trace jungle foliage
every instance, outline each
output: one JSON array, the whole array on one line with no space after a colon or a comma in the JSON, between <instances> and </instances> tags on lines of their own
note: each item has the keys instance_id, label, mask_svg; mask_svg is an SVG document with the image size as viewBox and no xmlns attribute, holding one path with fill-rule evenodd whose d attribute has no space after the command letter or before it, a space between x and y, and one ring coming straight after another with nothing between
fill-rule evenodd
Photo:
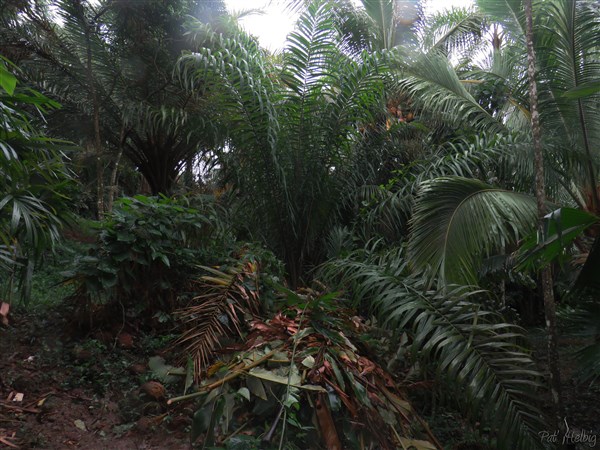
<instances>
[{"instance_id":1,"label":"jungle foliage","mask_svg":"<svg viewBox=\"0 0 600 450\"><path fill-rule=\"evenodd\" d=\"M290 1L299 18L281 53L270 54L228 14L222 2L144 0L140 2L59 0L48 2L9 2L0 18L0 136L0 267L7 292L17 292L12 281L20 273L24 294L38 259L60 238L65 216L72 216L70 236L84 234L86 243L64 280L76 288L69 301L90 333L117 320L179 335L171 344L174 367L154 362L156 381L184 391L168 403L188 402L194 408L190 439L217 448L301 448L310 441L311 448L442 448L420 411L418 385L432 383L427 399L453 405L469 422L486 430L478 438L487 448L540 449L539 431L550 429L550 418L538 400L549 388L522 324L540 323L542 306L536 302L541 269L550 270L565 334L580 325L589 344L579 353L585 380L599 376L597 311L600 199L596 142L600 139L600 10L593 0L533 0L534 43L546 203L536 205L534 156L526 45L526 11L522 0L479 0L474 7L428 15L421 6L411 9L393 0L363 0L360 7L347 0Z\"/></svg>"}]
</instances>

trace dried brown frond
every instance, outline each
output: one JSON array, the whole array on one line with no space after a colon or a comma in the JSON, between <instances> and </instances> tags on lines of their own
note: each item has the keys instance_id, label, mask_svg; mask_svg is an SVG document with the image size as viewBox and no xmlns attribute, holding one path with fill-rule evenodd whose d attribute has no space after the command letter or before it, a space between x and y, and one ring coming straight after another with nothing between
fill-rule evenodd
<instances>
[{"instance_id":1,"label":"dried brown frond","mask_svg":"<svg viewBox=\"0 0 600 450\"><path fill-rule=\"evenodd\" d=\"M242 337L243 333L242 326L245 322L245 316L254 316L259 312L258 268L255 264L248 263L224 270L208 267L203 267L208 274L200 278L195 284L196 291L203 293L193 298L189 305L175 312L175 316L181 323L184 331L174 344L182 349L193 361L196 380L210 364L216 350L220 349L227 340L237 336Z\"/></svg>"}]
</instances>

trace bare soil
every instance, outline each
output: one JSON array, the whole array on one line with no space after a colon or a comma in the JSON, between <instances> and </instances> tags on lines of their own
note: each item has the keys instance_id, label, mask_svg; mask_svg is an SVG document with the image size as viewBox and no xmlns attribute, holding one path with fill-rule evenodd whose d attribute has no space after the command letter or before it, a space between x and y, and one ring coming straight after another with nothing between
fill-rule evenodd
<instances>
[{"instance_id":1,"label":"bare soil","mask_svg":"<svg viewBox=\"0 0 600 450\"><path fill-rule=\"evenodd\" d=\"M0 449L15 448L67 449L71 448L125 450L140 449L190 449L189 436L190 411L167 407L165 398L149 398L140 388L151 376L147 367L147 352L141 348L139 336L125 335L125 339L105 333L105 342L92 336L75 339L67 331L69 327L57 312L50 316L11 314L9 326L0 328Z\"/></svg>"}]
</instances>

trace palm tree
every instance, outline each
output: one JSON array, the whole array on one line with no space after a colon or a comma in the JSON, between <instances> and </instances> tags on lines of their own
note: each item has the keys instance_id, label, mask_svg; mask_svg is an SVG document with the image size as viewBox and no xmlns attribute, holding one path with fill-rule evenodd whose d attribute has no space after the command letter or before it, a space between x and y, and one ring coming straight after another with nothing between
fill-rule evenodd
<instances>
[{"instance_id":1,"label":"palm tree","mask_svg":"<svg viewBox=\"0 0 600 450\"><path fill-rule=\"evenodd\" d=\"M216 143L216 131L207 126L203 119L211 113L209 102L205 99L192 98L171 75L175 62L186 43L182 32L186 14L195 8L196 2L184 0L172 5L170 14L163 14L160 2L102 2L98 4L68 0L56 1L54 13L40 5L26 5L18 14L3 16L7 26L3 34L4 45L19 49L22 54L22 64L33 81L67 106L55 122L49 117L51 124L56 123L62 133L70 129L64 123L73 123L71 137L91 149L96 156L97 208L100 213L105 209L105 166L114 166L109 180L115 179L122 153L145 178L153 194L173 192L184 165L196 155L209 150ZM224 8L212 3L208 11L198 11L199 15L219 17L224 14ZM59 24L54 18L55 14L62 19Z\"/></svg>"},{"instance_id":2,"label":"palm tree","mask_svg":"<svg viewBox=\"0 0 600 450\"><path fill-rule=\"evenodd\" d=\"M572 100L568 94L598 76L598 50L592 38L598 30L598 12L590 1L554 1L535 4L539 26L535 41L540 68L538 72L541 122L545 155L546 182L549 187L546 193L554 204L582 208L593 211L595 201L592 188L598 168L596 157L589 153L589 136L597 133L598 106L593 96ZM502 100L507 107L500 105L495 111L504 110L499 114L480 109L477 101L463 86L475 86L476 77L485 74L481 69L470 74L468 79L462 81L449 65L442 67L442 62L438 61L438 71L430 70L407 80L406 87L414 94L423 110L453 118L458 127L467 118L479 131L500 132L511 140L500 145L505 154L514 153L513 162L518 165L513 168L512 183L496 168L493 176L486 175L482 181L495 181L510 192L518 189L533 195L533 171L531 146L523 145L531 141L530 130L522 128L525 123L520 117L530 118L529 106L525 95L527 83L525 68L526 53L521 49L521 53L503 57L496 55L497 64L504 62L520 72L505 79L510 92ZM488 8L492 18L498 13L504 15L505 39L524 43L524 17L522 7L513 2L498 6L498 2L482 2L480 6ZM501 245L508 236L489 232L498 225L484 226L475 228L470 238L481 238L482 248L487 248L485 242ZM465 205L464 201L479 202L481 207L487 207L483 196L460 197L456 195L454 205ZM422 201L427 202L444 189L444 183L438 183L434 189L423 193ZM415 232L427 222L416 217L412 222ZM519 145L510 135L518 132L523 143ZM500 75L499 65L486 73ZM463 112L460 116L450 114L450 107ZM508 45L506 53L515 52L517 45ZM521 228L517 238L533 228ZM456 255L457 260L467 262L468 258ZM558 29L562 33L550 33L549 29ZM462 244L456 243L455 251L459 250ZM520 182L514 174L524 178ZM527 187L526 180L531 180L531 185Z\"/></svg>"},{"instance_id":3,"label":"palm tree","mask_svg":"<svg viewBox=\"0 0 600 450\"><path fill-rule=\"evenodd\" d=\"M536 2L533 6L538 14L533 18L531 1L522 2L479 2L481 7L501 22L509 38L521 44L521 53L514 53L512 58L522 70L513 77L523 86L530 86L526 103L512 110L520 115L519 109L526 112L532 127L525 130L534 150L535 188L529 187L529 193L535 192L540 223L538 242L527 246L537 255L544 251L548 254L541 260L546 264L540 271L548 333L551 396L556 403L555 422L561 417L560 385L553 283L547 255L558 255L562 233L571 234L562 244L568 247L576 234L597 220L586 214L578 214L565 210L543 219L547 209L544 168L558 183L558 188L553 189L553 201L564 206L578 206L597 214L598 202L597 184L598 158L592 153L590 137L597 135L600 109L593 89L581 97L578 93L600 77L600 56L596 38L600 29L600 11L592 1L566 1ZM533 231L535 222L532 200L511 190L499 191L497 187L483 185L469 189L476 182L464 179L437 179L425 184L415 210L410 248L416 267L432 266L434 275L442 285L451 281L477 283L476 269L483 255L489 255ZM508 128L513 122L521 125L516 131L523 133L523 122L507 119L500 124ZM482 119L479 126L485 126L483 111L474 113ZM581 274L590 273L587 263ZM560 214L566 219L558 224ZM439 223L440 212L445 219ZM532 32L534 19L536 32ZM527 78L523 70L527 66ZM539 68L536 72L536 58Z\"/></svg>"},{"instance_id":4,"label":"palm tree","mask_svg":"<svg viewBox=\"0 0 600 450\"><path fill-rule=\"evenodd\" d=\"M0 55L0 193L0 273L0 283L7 289L6 298L11 299L13 280L19 279L23 300L28 298L33 267L45 250L53 246L59 237L59 231L67 215L68 192L72 177L64 163L65 157L62 151L68 147L67 143L46 138L40 131L35 117L24 108L34 108L40 114L59 107L57 103L34 91L20 87L16 75L18 69Z\"/></svg>"},{"instance_id":5,"label":"palm tree","mask_svg":"<svg viewBox=\"0 0 600 450\"><path fill-rule=\"evenodd\" d=\"M282 67L275 66L254 40L241 32L229 39L197 21L192 32L199 45L196 51L183 57L180 63L180 75L194 93L200 89L219 93L219 127L229 129L227 148L217 156L226 178L234 184L247 208L247 227L262 234L258 237L273 249L286 263L291 284L297 285L310 266L320 262L324 256L319 244L337 216L342 199L347 191L356 185L356 165L373 155L358 155L355 149L364 137L360 125L371 123L375 114L382 110L384 103L385 68L379 54L351 56L343 52L344 44L336 27L331 2L315 2L308 7L289 36Z\"/></svg>"},{"instance_id":6,"label":"palm tree","mask_svg":"<svg viewBox=\"0 0 600 450\"><path fill-rule=\"evenodd\" d=\"M463 286L449 286L443 291L428 288L425 274L412 272L402 248L390 248L380 240L364 249L326 263L321 274L330 284L350 293L355 304L360 304L378 319L382 325L400 334L406 331L412 340L415 359L424 367L429 367L438 381L444 386L445 394L451 396L464 414L482 423L493 423L497 430L494 448L507 449L526 449L541 448L537 432L544 428L541 412L535 407L534 396L540 377L531 358L518 342L523 339L523 329L504 322L499 315L482 307L482 293Z\"/></svg>"}]
</instances>

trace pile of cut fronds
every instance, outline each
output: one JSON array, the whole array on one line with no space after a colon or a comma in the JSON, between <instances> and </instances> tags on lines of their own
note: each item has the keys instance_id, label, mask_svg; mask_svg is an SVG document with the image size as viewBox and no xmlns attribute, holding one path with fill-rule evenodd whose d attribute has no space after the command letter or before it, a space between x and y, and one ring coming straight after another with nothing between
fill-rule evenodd
<instances>
[{"instance_id":1,"label":"pile of cut fronds","mask_svg":"<svg viewBox=\"0 0 600 450\"><path fill-rule=\"evenodd\" d=\"M441 448L422 419L417 415L406 398L398 381L360 349L360 338L366 331L364 324L345 307L335 293L319 295L309 289L301 294L286 290L287 297L283 308L270 320L253 319L244 343L236 348L231 346L223 359L208 368L196 393L169 400L173 402L196 398L198 408L194 416L192 441L204 435L204 446L233 445L237 442L279 442L279 449L286 441L286 448L347 448L370 448L389 449L414 447L421 449Z\"/></svg>"}]
</instances>

